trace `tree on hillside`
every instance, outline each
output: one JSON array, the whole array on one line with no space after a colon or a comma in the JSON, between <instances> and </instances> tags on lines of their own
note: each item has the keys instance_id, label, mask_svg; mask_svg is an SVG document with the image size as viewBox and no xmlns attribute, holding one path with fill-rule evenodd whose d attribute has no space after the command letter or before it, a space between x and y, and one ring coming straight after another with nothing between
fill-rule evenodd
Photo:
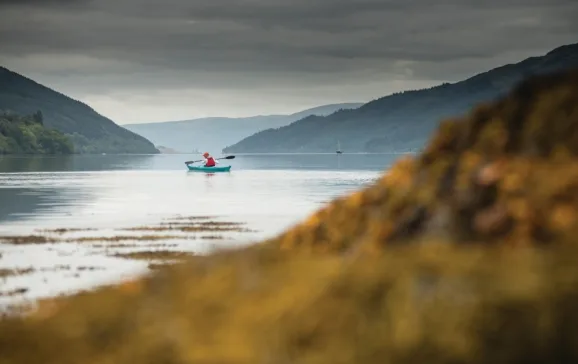
<instances>
[{"instance_id":1,"label":"tree on hillside","mask_svg":"<svg viewBox=\"0 0 578 364\"><path fill-rule=\"evenodd\" d=\"M36 123L41 124L39 125L44 125L43 120L43 115L41 111L39 109L37 112L32 115L32 117Z\"/></svg>"}]
</instances>

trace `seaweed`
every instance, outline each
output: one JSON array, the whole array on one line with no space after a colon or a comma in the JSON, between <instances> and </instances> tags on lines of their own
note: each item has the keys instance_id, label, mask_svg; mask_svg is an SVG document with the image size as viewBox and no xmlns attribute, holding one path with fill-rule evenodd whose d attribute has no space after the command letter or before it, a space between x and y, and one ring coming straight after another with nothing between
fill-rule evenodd
<instances>
[{"instance_id":1,"label":"seaweed","mask_svg":"<svg viewBox=\"0 0 578 364\"><path fill-rule=\"evenodd\" d=\"M163 250L152 250L148 251L140 251L124 253L116 253L111 256L132 259L141 259L145 260L164 259L171 259L186 258L194 255L194 253L177 251Z\"/></svg>"}]
</instances>

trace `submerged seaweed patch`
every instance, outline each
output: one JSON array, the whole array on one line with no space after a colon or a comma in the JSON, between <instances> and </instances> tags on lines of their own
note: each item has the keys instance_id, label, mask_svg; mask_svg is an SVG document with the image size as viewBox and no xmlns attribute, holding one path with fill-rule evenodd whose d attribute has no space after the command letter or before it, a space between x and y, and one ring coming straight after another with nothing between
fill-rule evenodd
<instances>
[{"instance_id":1,"label":"submerged seaweed patch","mask_svg":"<svg viewBox=\"0 0 578 364\"><path fill-rule=\"evenodd\" d=\"M225 240L226 238L224 236L220 235L204 235L206 236L202 236L201 239L206 240Z\"/></svg>"},{"instance_id":2,"label":"submerged seaweed patch","mask_svg":"<svg viewBox=\"0 0 578 364\"><path fill-rule=\"evenodd\" d=\"M175 222L190 221L209 220L218 218L218 216L185 216L179 215L177 216L165 219L167 221L177 221Z\"/></svg>"},{"instance_id":3,"label":"submerged seaweed patch","mask_svg":"<svg viewBox=\"0 0 578 364\"><path fill-rule=\"evenodd\" d=\"M36 231L48 233L63 234L77 232L97 231L97 229L95 228L58 228L54 229L40 229Z\"/></svg>"},{"instance_id":4,"label":"submerged seaweed patch","mask_svg":"<svg viewBox=\"0 0 578 364\"><path fill-rule=\"evenodd\" d=\"M35 269L31 267L27 268L16 268L10 269L4 268L0 268L0 278L4 278L14 276L18 276L27 274L31 273L35 271Z\"/></svg>"},{"instance_id":5,"label":"submerged seaweed patch","mask_svg":"<svg viewBox=\"0 0 578 364\"><path fill-rule=\"evenodd\" d=\"M101 270L105 270L105 268L104 267L88 266L79 266L78 268L77 266L77 271L92 271Z\"/></svg>"},{"instance_id":6,"label":"submerged seaweed patch","mask_svg":"<svg viewBox=\"0 0 578 364\"><path fill-rule=\"evenodd\" d=\"M66 240L69 242L95 242L108 241L112 242L127 241L147 241L170 240L178 239L187 240L191 240L192 238L187 236L171 235L137 235L129 236L117 235L119 236L105 237L87 237L73 238Z\"/></svg>"},{"instance_id":7,"label":"submerged seaweed patch","mask_svg":"<svg viewBox=\"0 0 578 364\"><path fill-rule=\"evenodd\" d=\"M162 248L173 247L177 247L180 245L176 244L163 243L155 244L151 244L125 243L121 243L117 244L92 244L92 247L97 248L115 249L118 248L144 248L142 247L151 248L159 248L164 247ZM195 240L193 239L187 239L190 240Z\"/></svg>"},{"instance_id":8,"label":"submerged seaweed patch","mask_svg":"<svg viewBox=\"0 0 578 364\"><path fill-rule=\"evenodd\" d=\"M25 236L0 236L0 243L16 245L35 244L47 244L59 242L61 240L53 238L40 235L29 235Z\"/></svg>"},{"instance_id":9,"label":"submerged seaweed patch","mask_svg":"<svg viewBox=\"0 0 578 364\"><path fill-rule=\"evenodd\" d=\"M0 268L0 279L29 274L37 272L46 272L63 271L67 271L72 269L70 265L55 265L54 267L46 268L48 267L38 268L29 267L25 268L14 268L10 269L4 268ZM89 271L104 270L104 267L88 266L80 266L75 269L78 271Z\"/></svg>"},{"instance_id":10,"label":"submerged seaweed patch","mask_svg":"<svg viewBox=\"0 0 578 364\"><path fill-rule=\"evenodd\" d=\"M164 269L173 265L172 263L160 263L162 264L156 263L149 263L148 266L149 269L154 271L155 270Z\"/></svg>"},{"instance_id":11,"label":"submerged seaweed patch","mask_svg":"<svg viewBox=\"0 0 578 364\"><path fill-rule=\"evenodd\" d=\"M0 236L0 243L17 245L38 244L67 243L76 243L138 241L188 240L194 240L198 238L194 235L186 234L181 235L155 234L148 234L142 235L90 236L82 236L69 238L40 235L4 236ZM159 232L168 231L188 233L219 232L255 232L247 228L243 228L244 223L225 221L212 221L214 217L202 216L192 216L188 217L172 218L178 220L170 223L162 223L157 226L143 226L118 229L124 231L132 231L136 232L141 231ZM37 230L46 233L55 233L61 235L72 232L97 231L97 229L91 228L60 228L56 229L51 229ZM104 247L103 243L99 245L95 244L94 247ZM121 247L118 245L109 245L110 246Z\"/></svg>"},{"instance_id":12,"label":"submerged seaweed patch","mask_svg":"<svg viewBox=\"0 0 578 364\"><path fill-rule=\"evenodd\" d=\"M207 222L178 222L162 223L157 226L146 226L127 228L121 230L134 231L170 231L193 232L254 232L247 228L242 228L242 226L246 224L237 222L205 221Z\"/></svg>"},{"instance_id":13,"label":"submerged seaweed patch","mask_svg":"<svg viewBox=\"0 0 578 364\"><path fill-rule=\"evenodd\" d=\"M70 270L72 266L68 265L56 265L50 268L40 268L37 270L44 272L51 271L55 271Z\"/></svg>"},{"instance_id":14,"label":"submerged seaweed patch","mask_svg":"<svg viewBox=\"0 0 578 364\"><path fill-rule=\"evenodd\" d=\"M141 259L145 260L162 259L175 259L186 258L191 257L196 255L190 252L174 251L164 250L152 250L150 251L142 251L122 253L116 253L111 256L130 259Z\"/></svg>"},{"instance_id":15,"label":"submerged seaweed patch","mask_svg":"<svg viewBox=\"0 0 578 364\"><path fill-rule=\"evenodd\" d=\"M28 292L28 288L18 288L16 289L15 289L7 291L0 291L0 297L9 297L22 295Z\"/></svg>"}]
</instances>

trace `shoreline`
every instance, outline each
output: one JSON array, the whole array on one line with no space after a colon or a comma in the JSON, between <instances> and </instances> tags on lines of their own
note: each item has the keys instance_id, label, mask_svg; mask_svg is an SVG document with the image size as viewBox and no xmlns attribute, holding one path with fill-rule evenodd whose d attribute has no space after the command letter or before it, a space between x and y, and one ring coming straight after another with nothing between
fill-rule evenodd
<instances>
[{"instance_id":1,"label":"shoreline","mask_svg":"<svg viewBox=\"0 0 578 364\"><path fill-rule=\"evenodd\" d=\"M247 223L227 220L217 216L188 216L176 215L171 218L166 218L156 224L105 229L76 227L70 228L35 229L32 234L0 235L0 315L21 314L34 308L39 302L111 285L117 285L134 278L140 278L163 266L178 263L190 257L207 255L219 250L253 244L258 238L241 239L247 235L260 232L247 227Z\"/></svg>"}]
</instances>

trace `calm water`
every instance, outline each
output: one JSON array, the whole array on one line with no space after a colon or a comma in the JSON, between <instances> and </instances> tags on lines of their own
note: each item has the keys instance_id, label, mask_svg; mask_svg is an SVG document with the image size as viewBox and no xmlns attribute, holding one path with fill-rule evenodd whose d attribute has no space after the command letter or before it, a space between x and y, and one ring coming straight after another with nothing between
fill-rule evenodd
<instances>
[{"instance_id":1,"label":"calm water","mask_svg":"<svg viewBox=\"0 0 578 364\"><path fill-rule=\"evenodd\" d=\"M147 217L170 214L193 214L231 216L239 218L257 218L263 222L275 217L285 217L284 221L289 222L306 215L320 203L357 188L371 181L390 165L400 155L345 155L296 155L238 156L233 160L220 160L221 164L231 164L233 168L230 173L211 174L188 172L183 161L199 159L190 155L79 156L67 157L0 157L0 234L19 233L24 229L58 225L64 227L118 224L141 221Z\"/></svg>"},{"instance_id":2,"label":"calm water","mask_svg":"<svg viewBox=\"0 0 578 364\"><path fill-rule=\"evenodd\" d=\"M220 160L221 164L234 166L230 173L207 174L187 171L184 161L200 159L190 155L164 155L41 157L0 157L0 236L26 235L37 234L40 230L58 228L97 229L97 232L84 232L83 235L114 236L119 229L155 224L177 216L215 216L222 220L245 223L254 232L229 234L218 244L227 245L247 244L277 234L303 219L332 199L362 187L373 181L401 155L331 155L239 155L233 160ZM23 287L29 290L21 296L28 298L45 297L142 273L147 268L147 263L111 257L109 249L97 248L91 244L67 243L19 245L0 244L0 269L15 268L45 268L42 274L31 274L0 279L0 303L14 300L1 296L2 291ZM217 243L203 240L202 235L193 242L189 240L177 241L173 249L203 252L211 249ZM81 276L73 268L88 264L99 269ZM65 272L51 270L55 265L69 267Z\"/></svg>"}]
</instances>

